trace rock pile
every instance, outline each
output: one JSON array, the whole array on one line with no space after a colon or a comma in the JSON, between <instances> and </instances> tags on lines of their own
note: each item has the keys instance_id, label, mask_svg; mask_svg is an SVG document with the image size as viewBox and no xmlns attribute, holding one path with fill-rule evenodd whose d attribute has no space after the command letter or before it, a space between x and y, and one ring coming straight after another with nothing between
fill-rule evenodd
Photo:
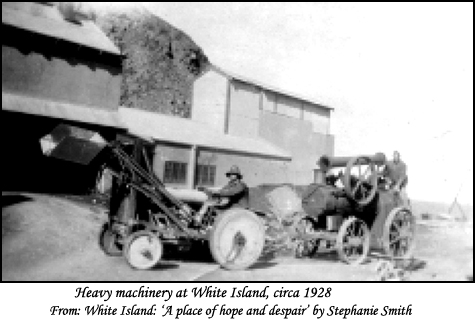
<instances>
[{"instance_id":1,"label":"rock pile","mask_svg":"<svg viewBox=\"0 0 475 322\"><path fill-rule=\"evenodd\" d=\"M75 2L55 3L66 18L73 21L84 19L93 20L121 51L124 56L123 65L123 81L121 91L120 106L143 109L165 114L189 118L191 114L191 99L193 82L209 64L208 59L201 49L185 34L139 5L124 6L112 4L105 7L96 6L90 3Z\"/></svg>"},{"instance_id":2,"label":"rock pile","mask_svg":"<svg viewBox=\"0 0 475 322\"><path fill-rule=\"evenodd\" d=\"M125 57L123 64L123 81L120 104L127 107L138 108L187 118L191 116L191 99L193 82L208 64L208 59L200 48L185 34L158 17L143 9L136 8L131 10L97 12L96 22L121 51Z\"/></svg>"}]
</instances>

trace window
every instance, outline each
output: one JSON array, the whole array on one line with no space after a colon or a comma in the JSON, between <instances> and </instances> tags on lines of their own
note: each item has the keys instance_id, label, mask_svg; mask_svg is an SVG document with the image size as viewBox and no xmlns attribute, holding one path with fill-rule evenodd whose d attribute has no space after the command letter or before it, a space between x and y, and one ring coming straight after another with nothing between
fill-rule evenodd
<instances>
[{"instance_id":1,"label":"window","mask_svg":"<svg viewBox=\"0 0 475 322\"><path fill-rule=\"evenodd\" d=\"M187 180L187 163L171 161L166 161L165 164L164 179L164 183L185 184Z\"/></svg>"},{"instance_id":2,"label":"window","mask_svg":"<svg viewBox=\"0 0 475 322\"><path fill-rule=\"evenodd\" d=\"M206 186L214 186L215 182L216 166L214 165L198 165L197 168L197 185Z\"/></svg>"}]
</instances>

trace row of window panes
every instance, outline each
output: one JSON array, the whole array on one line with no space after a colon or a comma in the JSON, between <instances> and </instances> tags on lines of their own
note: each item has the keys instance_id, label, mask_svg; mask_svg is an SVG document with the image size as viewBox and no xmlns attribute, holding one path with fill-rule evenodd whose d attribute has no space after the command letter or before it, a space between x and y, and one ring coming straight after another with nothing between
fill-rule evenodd
<instances>
[{"instance_id":1,"label":"row of window panes","mask_svg":"<svg viewBox=\"0 0 475 322\"><path fill-rule=\"evenodd\" d=\"M165 163L164 175L163 179L164 183L183 184L187 183L187 172L188 164L183 162L167 161ZM197 181L197 185L212 186L215 184L216 166L212 165L197 165L197 170L196 175Z\"/></svg>"}]
</instances>

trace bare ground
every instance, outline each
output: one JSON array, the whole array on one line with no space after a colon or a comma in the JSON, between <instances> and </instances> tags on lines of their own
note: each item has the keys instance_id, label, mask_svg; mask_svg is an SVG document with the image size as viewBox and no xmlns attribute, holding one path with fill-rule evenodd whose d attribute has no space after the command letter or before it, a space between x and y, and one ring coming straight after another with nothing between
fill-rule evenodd
<instances>
[{"instance_id":1,"label":"bare ground","mask_svg":"<svg viewBox=\"0 0 475 322\"><path fill-rule=\"evenodd\" d=\"M285 256L258 263L249 270L237 272L222 270L214 263L209 261L171 260L164 261L155 269L147 271L137 271L128 266L123 257L111 257L104 255L98 246L97 237L101 225L105 219L105 215L100 208L87 205L60 198L40 195L7 196L2 194L2 281L9 281L195 281L300 281L376 281L375 267L378 259L373 258L367 263L357 267L346 265L338 261L334 254L312 258L301 259ZM418 224L417 246L414 254L417 264L407 278L414 281L465 281L473 277L473 223L464 223L435 221Z\"/></svg>"}]
</instances>

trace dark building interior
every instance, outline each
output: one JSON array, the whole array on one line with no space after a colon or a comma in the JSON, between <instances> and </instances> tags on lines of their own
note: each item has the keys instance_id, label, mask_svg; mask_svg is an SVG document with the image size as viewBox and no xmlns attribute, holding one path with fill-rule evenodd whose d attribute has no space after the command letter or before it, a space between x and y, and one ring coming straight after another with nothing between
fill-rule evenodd
<instances>
[{"instance_id":1,"label":"dark building interior","mask_svg":"<svg viewBox=\"0 0 475 322\"><path fill-rule=\"evenodd\" d=\"M2 134L4 143L2 185L2 191L14 191L63 194L88 194L94 189L99 171L107 156L105 151L100 151L88 165L59 159L54 157L44 156L39 140L65 121L57 119L14 112L2 111ZM105 138L113 138L118 130L86 124L69 122L67 123L98 132Z\"/></svg>"}]
</instances>

